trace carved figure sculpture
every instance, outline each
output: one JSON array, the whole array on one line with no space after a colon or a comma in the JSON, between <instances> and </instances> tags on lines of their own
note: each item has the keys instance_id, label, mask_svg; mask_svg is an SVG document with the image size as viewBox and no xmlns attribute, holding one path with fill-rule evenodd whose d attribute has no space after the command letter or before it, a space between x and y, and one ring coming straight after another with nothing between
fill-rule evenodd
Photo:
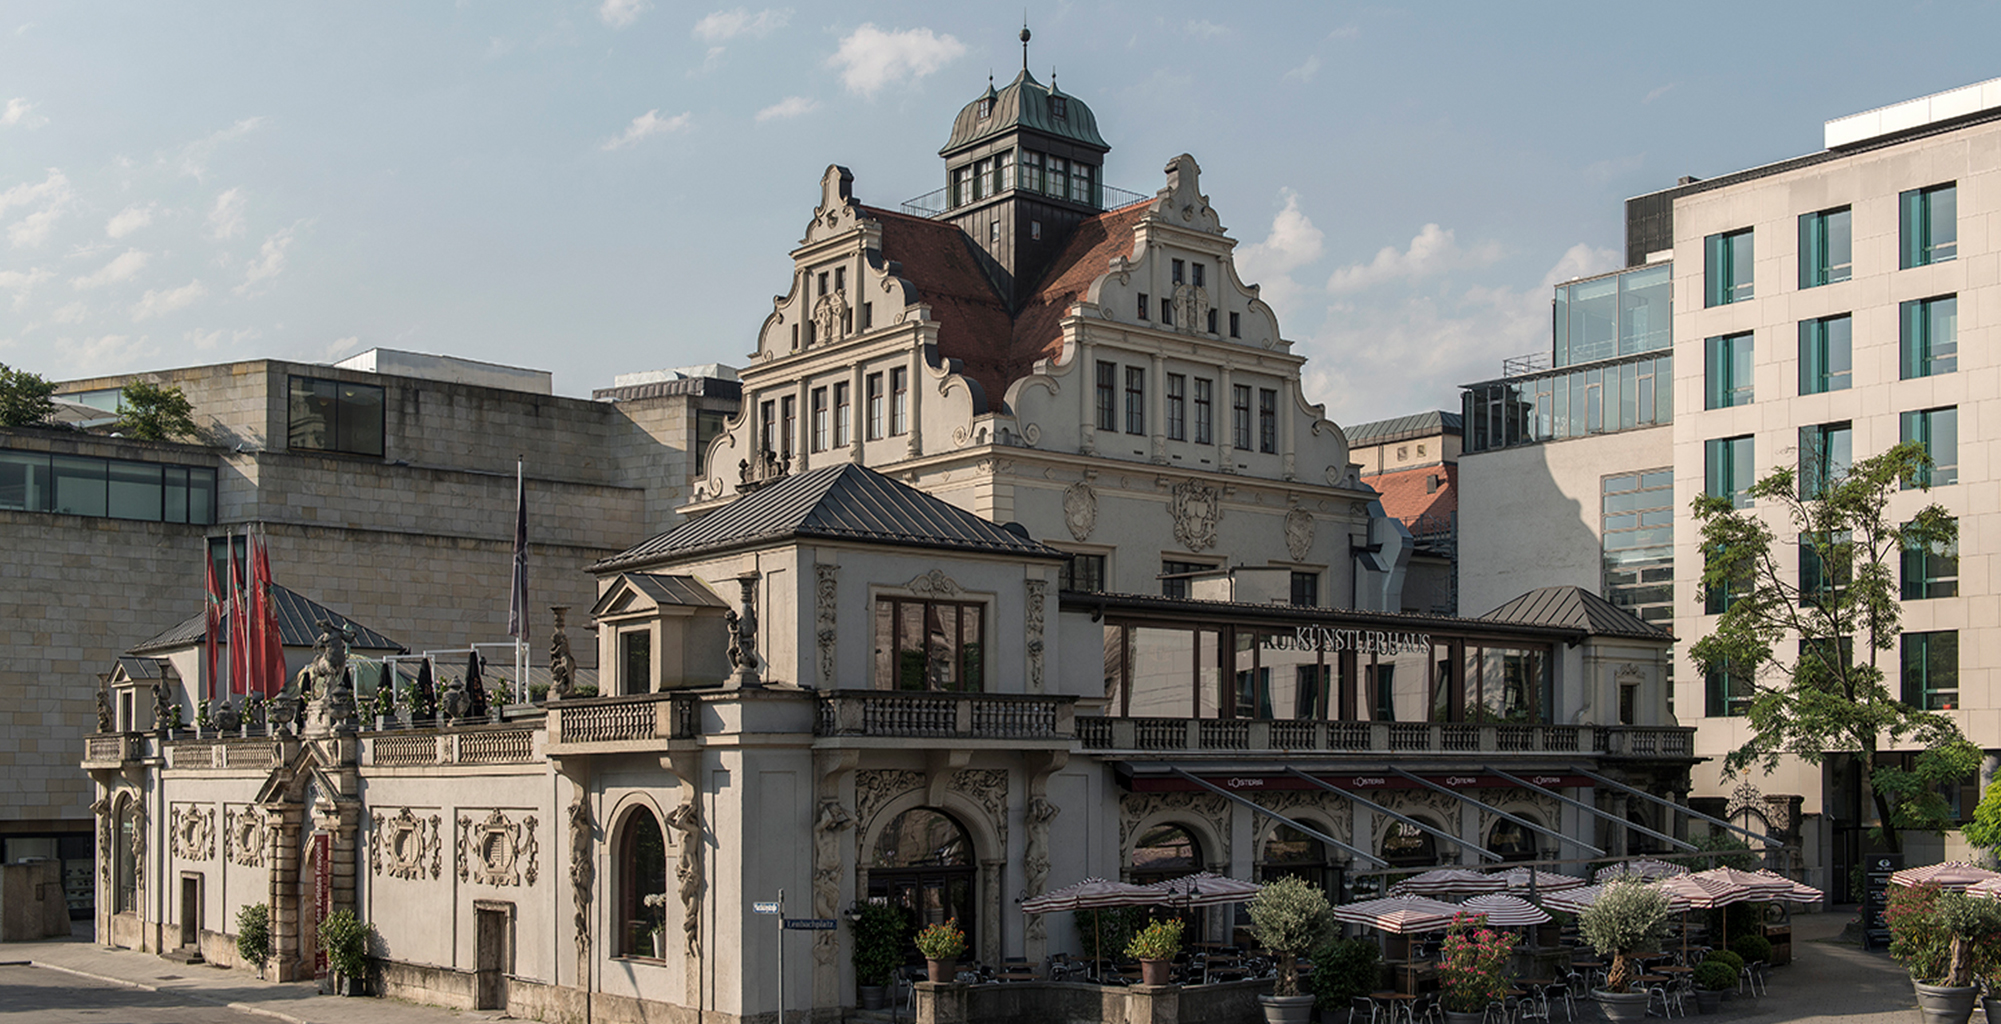
<instances>
[{"instance_id":1,"label":"carved figure sculpture","mask_svg":"<svg viewBox=\"0 0 2001 1024\"><path fill-rule=\"evenodd\" d=\"M298 694L311 701L309 723L315 732L347 731L353 729L356 707L348 661L349 648L355 638L353 626L321 619L317 624L320 630L315 646L315 658L300 671L294 681Z\"/></svg>"},{"instance_id":2,"label":"carved figure sculpture","mask_svg":"<svg viewBox=\"0 0 2001 1024\"><path fill-rule=\"evenodd\" d=\"M569 807L569 826L571 845L570 874L573 888L575 944L580 967L587 964L591 947L590 912L595 873L591 847L594 828L587 798L579 792Z\"/></svg>"},{"instance_id":3,"label":"carved figure sculpture","mask_svg":"<svg viewBox=\"0 0 2001 1024\"><path fill-rule=\"evenodd\" d=\"M828 918L836 916L842 867L840 851L841 834L855 823L837 799L826 799L821 802L814 833L813 904L815 917ZM827 966L833 964L837 951L837 941L819 941L822 936L816 935L814 950L816 961Z\"/></svg>"},{"instance_id":4,"label":"carved figure sculpture","mask_svg":"<svg viewBox=\"0 0 2001 1024\"><path fill-rule=\"evenodd\" d=\"M561 700L570 697L574 691L575 660L566 631L566 620L567 606L551 606L554 624L551 638L550 661L551 683L549 693L550 699Z\"/></svg>"},{"instance_id":5,"label":"carved figure sculpture","mask_svg":"<svg viewBox=\"0 0 2001 1024\"><path fill-rule=\"evenodd\" d=\"M701 950L700 939L700 900L705 883L702 855L703 832L698 804L691 798L666 816L666 825L680 833L681 854L676 872L683 911L683 923L687 953L690 957L699 958Z\"/></svg>"},{"instance_id":6,"label":"carved figure sculpture","mask_svg":"<svg viewBox=\"0 0 2001 1024\"><path fill-rule=\"evenodd\" d=\"M101 734L107 734L114 731L114 719L112 707L107 692L101 688L96 695L97 732Z\"/></svg>"},{"instance_id":7,"label":"carved figure sculpture","mask_svg":"<svg viewBox=\"0 0 2001 1024\"><path fill-rule=\"evenodd\" d=\"M155 728L163 731L171 728L173 715L165 679L154 681L151 688L154 702Z\"/></svg>"},{"instance_id":8,"label":"carved figure sculpture","mask_svg":"<svg viewBox=\"0 0 2001 1024\"><path fill-rule=\"evenodd\" d=\"M729 682L733 687L752 688L762 686L758 671L756 601L756 586L759 576L753 572L738 577L741 611L731 610L725 613L725 622L730 636L728 656L733 668Z\"/></svg>"},{"instance_id":9,"label":"carved figure sculpture","mask_svg":"<svg viewBox=\"0 0 2001 1024\"><path fill-rule=\"evenodd\" d=\"M1048 844L1048 825L1061 811L1045 797L1037 796L1030 799L1025 810L1027 833L1025 856L1026 891L1032 895L1039 895L1046 891L1050 867ZM1029 915L1028 932L1030 938L1042 938L1046 931L1040 915Z\"/></svg>"}]
</instances>

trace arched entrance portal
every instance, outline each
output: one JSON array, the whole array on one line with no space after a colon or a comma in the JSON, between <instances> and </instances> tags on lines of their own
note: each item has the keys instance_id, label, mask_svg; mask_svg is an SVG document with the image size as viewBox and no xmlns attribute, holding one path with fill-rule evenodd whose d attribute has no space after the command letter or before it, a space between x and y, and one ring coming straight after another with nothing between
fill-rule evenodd
<instances>
[{"instance_id":1,"label":"arched entrance portal","mask_svg":"<svg viewBox=\"0 0 2001 1024\"><path fill-rule=\"evenodd\" d=\"M964 827L945 813L927 808L915 808L901 813L879 836L868 873L869 897L887 900L892 906L903 907L910 918L912 935L925 926L956 919L958 927L966 934L968 950L979 950L976 873L972 842ZM920 960L913 943L906 954L912 963Z\"/></svg>"},{"instance_id":2,"label":"arched entrance portal","mask_svg":"<svg viewBox=\"0 0 2001 1024\"><path fill-rule=\"evenodd\" d=\"M1193 832L1179 825L1161 824L1144 832L1135 845L1130 872L1130 882L1137 884L1148 884L1181 877L1199 871L1202 863L1200 845Z\"/></svg>"}]
</instances>

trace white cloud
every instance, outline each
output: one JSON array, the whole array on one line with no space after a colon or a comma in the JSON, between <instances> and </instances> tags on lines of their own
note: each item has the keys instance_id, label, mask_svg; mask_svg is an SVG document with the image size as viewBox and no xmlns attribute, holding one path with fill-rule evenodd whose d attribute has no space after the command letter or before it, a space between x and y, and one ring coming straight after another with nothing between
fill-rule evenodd
<instances>
[{"instance_id":1,"label":"white cloud","mask_svg":"<svg viewBox=\"0 0 2001 1024\"><path fill-rule=\"evenodd\" d=\"M1317 56L1310 54L1303 63L1289 70L1282 76L1284 80L1302 83L1310 82L1320 68L1321 64Z\"/></svg>"},{"instance_id":2,"label":"white cloud","mask_svg":"<svg viewBox=\"0 0 2001 1024\"><path fill-rule=\"evenodd\" d=\"M760 10L754 14L740 7L730 10L719 10L705 16L695 23L692 34L712 46L742 36L761 38L788 24L793 13L791 8Z\"/></svg>"},{"instance_id":3,"label":"white cloud","mask_svg":"<svg viewBox=\"0 0 2001 1024\"><path fill-rule=\"evenodd\" d=\"M1232 30L1226 26L1219 25L1206 20L1198 20L1190 19L1182 28L1183 33L1192 36L1210 38L1230 34Z\"/></svg>"},{"instance_id":4,"label":"white cloud","mask_svg":"<svg viewBox=\"0 0 2001 1024\"><path fill-rule=\"evenodd\" d=\"M1649 104L1665 95L1677 87L1679 82L1665 84L1655 88L1648 92L1643 98L1642 103Z\"/></svg>"},{"instance_id":5,"label":"white cloud","mask_svg":"<svg viewBox=\"0 0 2001 1024\"><path fill-rule=\"evenodd\" d=\"M1355 292L1400 279L1415 279L1434 275L1452 269L1490 264L1501 257L1501 246L1490 241L1469 249L1459 246L1452 230L1430 223L1423 226L1405 251L1399 252L1394 246L1382 248L1371 262L1337 269L1328 279L1327 290L1338 293Z\"/></svg>"},{"instance_id":6,"label":"white cloud","mask_svg":"<svg viewBox=\"0 0 2001 1024\"><path fill-rule=\"evenodd\" d=\"M153 215L153 204L142 207L134 204L108 219L105 230L108 237L121 238L151 224Z\"/></svg>"},{"instance_id":7,"label":"white cloud","mask_svg":"<svg viewBox=\"0 0 2001 1024\"><path fill-rule=\"evenodd\" d=\"M927 28L886 32L867 22L841 40L836 51L826 62L827 66L840 69L841 79L847 90L871 98L884 87L906 81L913 82L937 71L966 52L966 46L950 35L940 35Z\"/></svg>"},{"instance_id":8,"label":"white cloud","mask_svg":"<svg viewBox=\"0 0 2001 1024\"><path fill-rule=\"evenodd\" d=\"M0 112L0 127L13 127L17 126L29 129L39 128L49 120L43 116L33 114L33 105L23 98L9 98Z\"/></svg>"},{"instance_id":9,"label":"white cloud","mask_svg":"<svg viewBox=\"0 0 2001 1024\"><path fill-rule=\"evenodd\" d=\"M1290 316L1304 291L1290 275L1293 270L1318 260L1323 254L1324 234L1300 208L1298 194L1290 189L1283 189L1285 205L1274 217L1270 231L1264 240L1238 247L1235 263L1240 277L1259 286L1261 296L1283 320Z\"/></svg>"},{"instance_id":10,"label":"white cloud","mask_svg":"<svg viewBox=\"0 0 2001 1024\"><path fill-rule=\"evenodd\" d=\"M322 356L325 361L333 361L343 358L359 346L360 340L358 336L350 336L343 338L337 339L328 345Z\"/></svg>"},{"instance_id":11,"label":"white cloud","mask_svg":"<svg viewBox=\"0 0 2001 1024\"><path fill-rule=\"evenodd\" d=\"M198 279L178 288L147 291L139 302L132 307L133 322L142 322L186 307L207 294L207 289Z\"/></svg>"},{"instance_id":12,"label":"white cloud","mask_svg":"<svg viewBox=\"0 0 2001 1024\"><path fill-rule=\"evenodd\" d=\"M285 267L287 251L293 239L294 229L289 228L269 236L261 245L259 255L246 266L244 281L233 290L240 295L249 294L254 285L277 276Z\"/></svg>"},{"instance_id":13,"label":"white cloud","mask_svg":"<svg viewBox=\"0 0 2001 1024\"><path fill-rule=\"evenodd\" d=\"M61 209L52 207L29 215L9 228L9 240L15 247L32 247L39 246L47 240L52 231L54 224L61 216Z\"/></svg>"},{"instance_id":14,"label":"white cloud","mask_svg":"<svg viewBox=\"0 0 2001 1024\"><path fill-rule=\"evenodd\" d=\"M241 188L237 186L219 194L208 215L211 237L217 240L225 240L242 234L245 228L245 202Z\"/></svg>"},{"instance_id":15,"label":"white cloud","mask_svg":"<svg viewBox=\"0 0 2001 1024\"><path fill-rule=\"evenodd\" d=\"M690 111L668 118L660 118L656 108L633 119L622 136L607 140L600 148L605 151L612 151L628 147L647 137L682 130L690 124L692 116Z\"/></svg>"},{"instance_id":16,"label":"white cloud","mask_svg":"<svg viewBox=\"0 0 2001 1024\"><path fill-rule=\"evenodd\" d=\"M32 289L54 276L52 272L37 267L26 271L0 271L0 290L13 293L12 307L17 311L24 307Z\"/></svg>"},{"instance_id":17,"label":"white cloud","mask_svg":"<svg viewBox=\"0 0 2001 1024\"><path fill-rule=\"evenodd\" d=\"M1326 39L1331 40L1343 40L1357 38L1361 32L1360 27L1355 25L1348 25L1331 30Z\"/></svg>"},{"instance_id":18,"label":"white cloud","mask_svg":"<svg viewBox=\"0 0 2001 1024\"><path fill-rule=\"evenodd\" d=\"M242 329L226 332L220 329L208 330L193 329L183 332L183 340L196 349L202 351L210 351L216 348L225 340L233 344L239 344L246 340L256 338L260 333L254 329Z\"/></svg>"},{"instance_id":19,"label":"white cloud","mask_svg":"<svg viewBox=\"0 0 2001 1024\"><path fill-rule=\"evenodd\" d=\"M786 119L802 115L817 109L820 104L815 100L799 96L790 96L778 103L760 110L755 117L756 121L761 122L776 119Z\"/></svg>"},{"instance_id":20,"label":"white cloud","mask_svg":"<svg viewBox=\"0 0 2001 1024\"><path fill-rule=\"evenodd\" d=\"M51 313L51 319L58 323L65 324L75 324L83 322L89 315L89 308L82 301L75 301L58 308Z\"/></svg>"},{"instance_id":21,"label":"white cloud","mask_svg":"<svg viewBox=\"0 0 2001 1024\"><path fill-rule=\"evenodd\" d=\"M1597 161L1585 167L1582 173L1586 179L1598 184L1604 184L1615 178L1640 169L1644 164L1645 153Z\"/></svg>"},{"instance_id":22,"label":"white cloud","mask_svg":"<svg viewBox=\"0 0 2001 1024\"><path fill-rule=\"evenodd\" d=\"M1569 248L1542 280L1542 289L1547 290L1564 281L1595 275L1616 269L1621 265L1622 254L1612 249L1593 247L1585 243L1579 243Z\"/></svg>"},{"instance_id":23,"label":"white cloud","mask_svg":"<svg viewBox=\"0 0 2001 1024\"><path fill-rule=\"evenodd\" d=\"M267 119L260 117L251 117L237 121L231 126L182 147L175 159L179 172L200 181L205 179L208 163L220 145L246 135L262 126Z\"/></svg>"},{"instance_id":24,"label":"white cloud","mask_svg":"<svg viewBox=\"0 0 2001 1024\"><path fill-rule=\"evenodd\" d=\"M149 254L135 249L128 249L94 273L70 279L72 286L78 290L85 290L131 279L144 269L150 259Z\"/></svg>"},{"instance_id":25,"label":"white cloud","mask_svg":"<svg viewBox=\"0 0 2001 1024\"><path fill-rule=\"evenodd\" d=\"M150 352L145 336L135 339L128 335L107 334L94 338L87 337L78 342L64 338L61 347L72 365L77 366L78 376L96 376L117 365L129 363Z\"/></svg>"},{"instance_id":26,"label":"white cloud","mask_svg":"<svg viewBox=\"0 0 2001 1024\"><path fill-rule=\"evenodd\" d=\"M598 9L598 16L607 25L615 29L623 29L635 23L642 12L650 6L642 0L603 0Z\"/></svg>"},{"instance_id":27,"label":"white cloud","mask_svg":"<svg viewBox=\"0 0 2001 1024\"><path fill-rule=\"evenodd\" d=\"M13 207L38 208L8 228L10 242L17 247L35 247L46 241L62 212L74 195L65 175L58 169L50 168L42 181L37 183L22 182L0 193L0 216Z\"/></svg>"}]
</instances>

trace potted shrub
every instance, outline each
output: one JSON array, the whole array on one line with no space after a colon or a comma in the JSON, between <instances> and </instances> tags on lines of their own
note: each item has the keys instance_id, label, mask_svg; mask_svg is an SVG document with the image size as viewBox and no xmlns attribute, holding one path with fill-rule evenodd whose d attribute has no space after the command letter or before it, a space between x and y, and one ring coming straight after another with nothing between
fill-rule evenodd
<instances>
[{"instance_id":1,"label":"potted shrub","mask_svg":"<svg viewBox=\"0 0 2001 1024\"><path fill-rule=\"evenodd\" d=\"M265 969L271 950L268 907L262 903L242 907L237 916L236 951L244 962L255 965L260 979L265 978Z\"/></svg>"},{"instance_id":2,"label":"potted shrub","mask_svg":"<svg viewBox=\"0 0 2001 1024\"><path fill-rule=\"evenodd\" d=\"M1992 974L1997 965L1996 952L2001 946L2001 904L1928 884L1915 887L1893 887L1884 915L1891 934L1890 954L1909 970L1919 1007L1926 1024L1963 1024L1969 1018L1979 991L1973 978Z\"/></svg>"},{"instance_id":3,"label":"potted shrub","mask_svg":"<svg viewBox=\"0 0 2001 1024\"><path fill-rule=\"evenodd\" d=\"M1438 969L1441 1003L1449 1024L1477 1024L1490 1003L1500 1002L1512 986L1505 972L1519 938L1515 934L1486 927L1484 915L1462 914L1457 915L1441 947Z\"/></svg>"},{"instance_id":4,"label":"potted shrub","mask_svg":"<svg viewBox=\"0 0 2001 1024\"><path fill-rule=\"evenodd\" d=\"M1593 993L1611 1024L1637 1024L1646 1018L1646 993L1632 991L1633 954L1654 948L1669 924L1670 911L1667 896L1644 882L1628 877L1611 881L1600 897L1579 916L1580 938L1600 954L1613 957L1604 988Z\"/></svg>"},{"instance_id":5,"label":"potted shrub","mask_svg":"<svg viewBox=\"0 0 2001 1024\"><path fill-rule=\"evenodd\" d=\"M1313 967L1310 981L1316 1004L1324 1016L1348 1010L1352 997L1367 995L1378 990L1381 970L1381 953L1376 943L1362 940L1335 940L1314 950L1311 955Z\"/></svg>"},{"instance_id":6,"label":"potted shrub","mask_svg":"<svg viewBox=\"0 0 2001 1024\"><path fill-rule=\"evenodd\" d=\"M932 924L920 931L915 940L917 947L926 960L929 980L934 983L950 982L953 977L952 966L966 949L964 933L956 927L956 917L941 924Z\"/></svg>"},{"instance_id":7,"label":"potted shrub","mask_svg":"<svg viewBox=\"0 0 2001 1024\"><path fill-rule=\"evenodd\" d=\"M851 923L852 950L851 961L856 974L859 999L863 1010L879 1010L886 1004L886 988L894 971L903 963L908 921L903 910L881 902L869 902L862 905Z\"/></svg>"},{"instance_id":8,"label":"potted shrub","mask_svg":"<svg viewBox=\"0 0 2001 1024\"><path fill-rule=\"evenodd\" d=\"M1744 935L1731 941L1729 948L1747 963L1769 962L1773 947L1770 941L1759 935Z\"/></svg>"},{"instance_id":9,"label":"potted shrub","mask_svg":"<svg viewBox=\"0 0 2001 1024\"><path fill-rule=\"evenodd\" d=\"M1738 972L1727 963L1712 957L1704 960L1693 970L1692 977L1699 1013L1710 1014L1718 1012L1724 993L1738 985Z\"/></svg>"},{"instance_id":10,"label":"potted shrub","mask_svg":"<svg viewBox=\"0 0 2001 1024\"><path fill-rule=\"evenodd\" d=\"M1298 993L1296 959L1331 939L1334 926L1331 908L1322 889L1292 875L1265 884L1247 908L1255 938L1278 957L1277 973L1272 996L1258 996L1268 1024L1305 1024L1310 1018L1315 997Z\"/></svg>"},{"instance_id":11,"label":"potted shrub","mask_svg":"<svg viewBox=\"0 0 2001 1024\"><path fill-rule=\"evenodd\" d=\"M1142 966L1142 983L1148 985L1165 985L1170 983L1170 970L1173 959L1180 951L1184 925L1180 919L1156 920L1152 921L1128 942L1125 952L1128 957L1139 960Z\"/></svg>"},{"instance_id":12,"label":"potted shrub","mask_svg":"<svg viewBox=\"0 0 2001 1024\"><path fill-rule=\"evenodd\" d=\"M334 985L336 993L345 996L365 995L368 949L372 926L360 921L350 910L340 910L332 913L320 923L318 933L320 945L327 955L329 965L335 976Z\"/></svg>"}]
</instances>

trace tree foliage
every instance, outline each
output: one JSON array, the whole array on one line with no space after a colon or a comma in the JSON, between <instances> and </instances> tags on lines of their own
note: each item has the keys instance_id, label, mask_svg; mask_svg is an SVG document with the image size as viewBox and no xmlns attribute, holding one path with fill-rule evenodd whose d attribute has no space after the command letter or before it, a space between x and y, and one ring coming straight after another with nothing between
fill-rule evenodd
<instances>
[{"instance_id":1,"label":"tree foliage","mask_svg":"<svg viewBox=\"0 0 2001 1024\"><path fill-rule=\"evenodd\" d=\"M1667 930L1671 913L1668 897L1658 889L1634 877L1621 875L1608 883L1600 896L1579 915L1579 933L1584 942L1602 955L1613 956L1613 962L1606 976L1606 990L1615 993L1626 993L1635 974L1631 966L1632 955L1653 949Z\"/></svg>"},{"instance_id":2,"label":"tree foliage","mask_svg":"<svg viewBox=\"0 0 2001 1024\"><path fill-rule=\"evenodd\" d=\"M1973 847L1990 851L2001 848L2001 777L1988 785L1971 821L1962 827L1962 836Z\"/></svg>"},{"instance_id":3,"label":"tree foliage","mask_svg":"<svg viewBox=\"0 0 2001 1024\"><path fill-rule=\"evenodd\" d=\"M1705 561L1704 586L1728 600L1714 631L1690 647L1699 671L1726 674L1733 684L1752 687L1745 712L1752 736L1725 759L1731 776L1755 766L1770 772L1786 754L1817 765L1830 753L1852 754L1868 770L1884 841L1898 850L1897 829L1941 831L1952 826L1933 784L1962 777L1978 764L1978 755L1948 716L1902 703L1878 660L1896 647L1902 627L1898 567L1906 547L1938 550L1957 541L1957 522L1943 507L1930 503L1901 525L1891 516L1892 497L1904 486L1926 487L1932 460L1921 444L1909 442L1855 463L1839 479L1803 485L1793 468L1779 467L1747 489L1759 509L1737 509L1728 496L1702 495L1694 503ZM1875 766L1876 753L1886 745L1924 747L1910 769Z\"/></svg>"},{"instance_id":4,"label":"tree foliage","mask_svg":"<svg viewBox=\"0 0 2001 1024\"><path fill-rule=\"evenodd\" d=\"M1322 889L1295 876L1285 876L1265 884L1247 907L1253 934L1266 948L1277 954L1279 970L1273 995L1283 997L1298 995L1294 965L1298 956L1306 954L1332 937L1336 926L1326 894Z\"/></svg>"},{"instance_id":5,"label":"tree foliage","mask_svg":"<svg viewBox=\"0 0 2001 1024\"><path fill-rule=\"evenodd\" d=\"M188 439L198 436L198 429L193 421L191 404L178 386L162 387L134 379L123 387L120 398L121 411L115 429L126 436L153 441Z\"/></svg>"},{"instance_id":6,"label":"tree foliage","mask_svg":"<svg viewBox=\"0 0 2001 1024\"><path fill-rule=\"evenodd\" d=\"M55 408L50 398L56 386L30 371L13 369L0 362L0 427L18 427L43 423L53 415Z\"/></svg>"}]
</instances>

